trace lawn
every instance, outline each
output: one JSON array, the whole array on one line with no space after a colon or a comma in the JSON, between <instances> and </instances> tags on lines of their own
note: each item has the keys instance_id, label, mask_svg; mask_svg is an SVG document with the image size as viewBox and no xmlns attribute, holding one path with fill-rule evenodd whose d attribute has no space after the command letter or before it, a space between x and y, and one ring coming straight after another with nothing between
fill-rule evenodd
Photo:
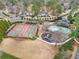
<instances>
[{"instance_id":1,"label":"lawn","mask_svg":"<svg viewBox=\"0 0 79 59\"><path fill-rule=\"evenodd\" d=\"M16 57L15 57L4 52L2 52L2 56L0 56L1 59L21 59Z\"/></svg>"}]
</instances>

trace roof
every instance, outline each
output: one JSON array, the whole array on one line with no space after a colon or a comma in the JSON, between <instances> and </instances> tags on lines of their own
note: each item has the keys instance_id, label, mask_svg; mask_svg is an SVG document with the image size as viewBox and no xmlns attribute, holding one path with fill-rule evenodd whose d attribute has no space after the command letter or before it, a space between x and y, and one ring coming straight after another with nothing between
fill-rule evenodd
<instances>
[{"instance_id":1,"label":"roof","mask_svg":"<svg viewBox=\"0 0 79 59\"><path fill-rule=\"evenodd\" d=\"M27 11L26 12L26 16L32 16L32 13Z\"/></svg>"},{"instance_id":2,"label":"roof","mask_svg":"<svg viewBox=\"0 0 79 59\"><path fill-rule=\"evenodd\" d=\"M31 38L35 36L37 32L38 27L36 26L38 25L30 24L18 24L14 26L7 34L8 37L14 37L27 38Z\"/></svg>"},{"instance_id":3,"label":"roof","mask_svg":"<svg viewBox=\"0 0 79 59\"><path fill-rule=\"evenodd\" d=\"M49 16L47 12L43 11L42 11L36 16L44 17L48 17Z\"/></svg>"}]
</instances>

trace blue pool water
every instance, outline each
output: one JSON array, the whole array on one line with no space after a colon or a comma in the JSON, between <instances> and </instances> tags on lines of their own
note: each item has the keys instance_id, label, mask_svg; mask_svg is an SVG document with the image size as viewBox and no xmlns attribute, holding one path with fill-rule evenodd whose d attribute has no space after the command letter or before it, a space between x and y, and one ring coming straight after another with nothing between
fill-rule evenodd
<instances>
[{"instance_id":1,"label":"blue pool water","mask_svg":"<svg viewBox=\"0 0 79 59\"><path fill-rule=\"evenodd\" d=\"M70 33L71 33L71 30L67 28L63 27L55 26L50 26L49 25L48 30L54 32L59 31L57 32L67 33L65 34Z\"/></svg>"}]
</instances>

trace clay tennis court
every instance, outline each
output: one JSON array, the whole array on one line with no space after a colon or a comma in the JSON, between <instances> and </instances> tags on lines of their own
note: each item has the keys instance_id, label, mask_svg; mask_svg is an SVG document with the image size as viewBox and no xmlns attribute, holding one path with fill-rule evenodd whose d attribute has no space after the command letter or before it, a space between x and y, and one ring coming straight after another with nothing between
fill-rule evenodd
<instances>
[{"instance_id":1,"label":"clay tennis court","mask_svg":"<svg viewBox=\"0 0 79 59\"><path fill-rule=\"evenodd\" d=\"M21 58L21 59L53 59L56 53L58 53L58 49L54 46L49 45L48 44L40 40L40 38L38 38L37 39L33 41L33 40L27 40L27 39L26 40L18 41L18 40L15 40L16 38L6 38L3 41L1 45L1 46L4 52L8 53L8 54L11 54L11 55ZM27 29L28 28L28 26L30 26L30 25L24 25L22 26L21 25L20 26L19 25L14 27L9 33L11 32L16 32L17 30L16 30L17 28L22 28L23 27L25 29L26 28L26 32L29 31L29 29ZM42 29L39 27L40 28L39 30L41 31L39 31L40 32L39 35L42 33ZM22 33L23 32L23 29L22 29L22 32L21 29L18 31ZM37 28L36 25L31 25L31 26L35 26L34 30L36 28ZM31 27L31 30L33 30L34 31ZM25 26L25 27L23 27L23 26ZM27 27L27 28L26 27ZM25 31L24 32L25 32ZM10 35L10 34L9 35ZM11 34L12 35L12 34ZM21 38L20 39L21 39Z\"/></svg>"},{"instance_id":2,"label":"clay tennis court","mask_svg":"<svg viewBox=\"0 0 79 59\"><path fill-rule=\"evenodd\" d=\"M30 24L18 24L16 25L11 29L10 30L7 35L7 36L12 37L17 37L30 38L34 37L36 35L38 27L36 26L38 25Z\"/></svg>"}]
</instances>

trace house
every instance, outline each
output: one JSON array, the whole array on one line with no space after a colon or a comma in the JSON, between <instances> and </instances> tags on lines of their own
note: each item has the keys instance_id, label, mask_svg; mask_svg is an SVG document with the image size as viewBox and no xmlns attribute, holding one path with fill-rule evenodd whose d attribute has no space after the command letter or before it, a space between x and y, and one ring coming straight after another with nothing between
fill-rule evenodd
<instances>
[{"instance_id":1,"label":"house","mask_svg":"<svg viewBox=\"0 0 79 59\"><path fill-rule=\"evenodd\" d=\"M32 13L27 11L26 13L25 11L25 16L26 14L25 19L27 20L31 20L32 18Z\"/></svg>"},{"instance_id":2,"label":"house","mask_svg":"<svg viewBox=\"0 0 79 59\"><path fill-rule=\"evenodd\" d=\"M33 20L39 21L37 20L42 21L52 21L53 19L53 17L49 16L47 12L43 11L42 10L39 14L38 12L38 15L34 17L33 16Z\"/></svg>"}]
</instances>

